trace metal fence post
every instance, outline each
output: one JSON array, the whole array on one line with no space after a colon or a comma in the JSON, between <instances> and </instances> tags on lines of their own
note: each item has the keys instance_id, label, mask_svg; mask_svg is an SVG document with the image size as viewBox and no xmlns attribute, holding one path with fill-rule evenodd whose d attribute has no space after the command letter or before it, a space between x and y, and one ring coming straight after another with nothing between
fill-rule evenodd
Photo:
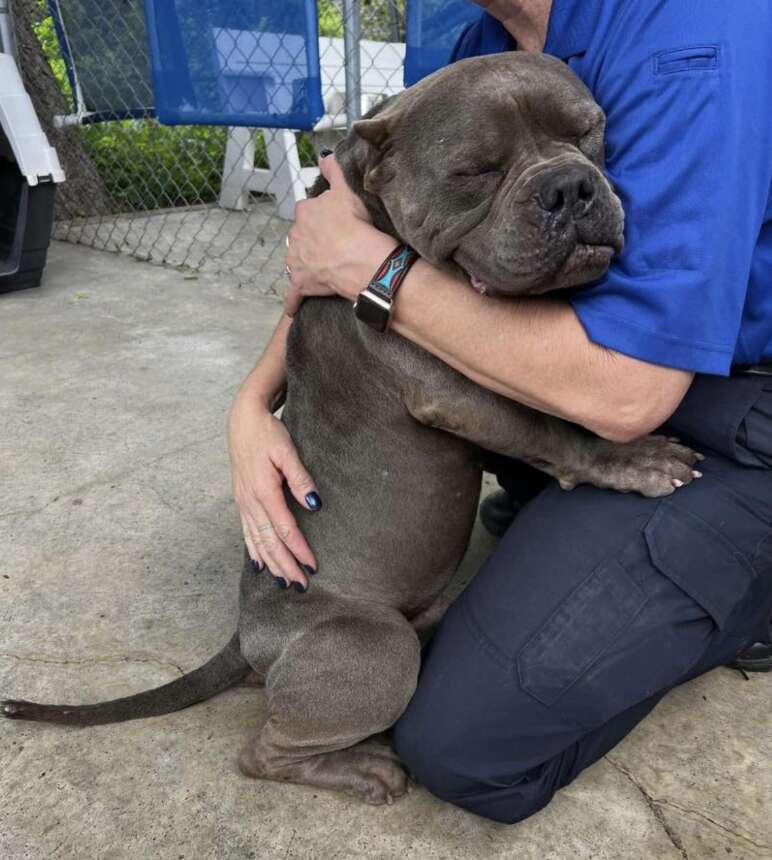
<instances>
[{"instance_id":1,"label":"metal fence post","mask_svg":"<svg viewBox=\"0 0 772 860\"><path fill-rule=\"evenodd\" d=\"M394 42L398 42L402 41L401 13L396 4L396 0L387 0L387 9L389 20L390 41Z\"/></svg>"},{"instance_id":2,"label":"metal fence post","mask_svg":"<svg viewBox=\"0 0 772 860\"><path fill-rule=\"evenodd\" d=\"M358 0L343 0L343 7L345 70L347 128L350 130L352 125L361 115L361 92L360 27Z\"/></svg>"}]
</instances>

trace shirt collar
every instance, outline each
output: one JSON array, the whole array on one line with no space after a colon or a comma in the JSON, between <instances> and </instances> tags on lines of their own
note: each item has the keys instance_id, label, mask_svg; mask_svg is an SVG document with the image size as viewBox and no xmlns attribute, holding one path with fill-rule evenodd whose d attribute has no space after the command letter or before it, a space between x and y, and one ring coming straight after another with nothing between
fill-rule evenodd
<instances>
[{"instance_id":1,"label":"shirt collar","mask_svg":"<svg viewBox=\"0 0 772 860\"><path fill-rule=\"evenodd\" d=\"M584 53L589 45L602 11L603 0L553 0L544 52L563 59Z\"/></svg>"}]
</instances>

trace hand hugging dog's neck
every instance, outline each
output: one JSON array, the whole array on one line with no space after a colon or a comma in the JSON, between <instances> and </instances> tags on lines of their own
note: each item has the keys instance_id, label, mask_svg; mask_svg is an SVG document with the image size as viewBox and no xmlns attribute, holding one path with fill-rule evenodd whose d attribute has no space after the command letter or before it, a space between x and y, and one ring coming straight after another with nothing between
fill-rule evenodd
<instances>
[{"instance_id":1,"label":"hand hugging dog's neck","mask_svg":"<svg viewBox=\"0 0 772 860\"><path fill-rule=\"evenodd\" d=\"M374 159L375 151L357 132L349 135L338 144L335 154L348 185L355 194L362 200L375 227L379 230L390 235L399 241L403 241L378 195L366 189L365 177L375 166ZM309 197L316 197L329 189L329 182L320 174L309 193ZM373 117L387 105L388 99L367 113L367 118Z\"/></svg>"}]
</instances>

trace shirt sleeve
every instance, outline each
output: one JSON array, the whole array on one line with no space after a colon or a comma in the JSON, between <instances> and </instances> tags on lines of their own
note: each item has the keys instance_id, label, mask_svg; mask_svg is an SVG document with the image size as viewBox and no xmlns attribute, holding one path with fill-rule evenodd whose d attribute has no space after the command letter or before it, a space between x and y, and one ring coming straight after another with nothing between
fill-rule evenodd
<instances>
[{"instance_id":1,"label":"shirt sleeve","mask_svg":"<svg viewBox=\"0 0 772 860\"><path fill-rule=\"evenodd\" d=\"M685 20L681 4L661 4L660 8L677 6L680 19L669 22L667 13L646 15L625 30L626 36L611 39L588 83L607 115L607 171L626 211L625 247L601 282L575 293L570 300L589 338L594 342L645 361L696 372L725 375L729 373L739 336L754 251L770 192L770 105L772 101L772 70L764 41L769 30L761 24L755 33L751 15L725 4L727 12L706 23L692 2L694 22Z\"/></svg>"}]
</instances>

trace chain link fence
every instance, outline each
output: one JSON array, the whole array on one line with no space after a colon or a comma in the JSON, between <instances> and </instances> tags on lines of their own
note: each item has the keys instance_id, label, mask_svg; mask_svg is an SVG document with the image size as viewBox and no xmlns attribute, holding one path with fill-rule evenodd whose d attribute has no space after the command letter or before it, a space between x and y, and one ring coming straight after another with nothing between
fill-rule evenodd
<instances>
[{"instance_id":1,"label":"chain link fence","mask_svg":"<svg viewBox=\"0 0 772 860\"><path fill-rule=\"evenodd\" d=\"M403 87L405 0L317 0L324 114L311 132L216 125L164 125L156 119L143 0L63 0L51 7L62 16L53 18L44 0L15 0L13 7L17 33L33 38L47 61L61 100L31 92L39 111L59 108L53 117L41 117L61 155L69 178L58 198L54 231L55 238L132 256L155 263L227 276L266 293L275 292L283 274L284 241L294 206L315 179L318 150L332 146L345 132L348 112L357 115ZM258 58L243 47L235 29L215 34L221 72L256 64ZM65 64L68 46L79 60L75 80ZM281 81L273 90L276 100L293 88L291 81ZM22 71L33 50L28 43L18 54ZM39 71L25 76L34 91L42 86ZM237 101L235 91L228 94L231 104Z\"/></svg>"}]
</instances>

